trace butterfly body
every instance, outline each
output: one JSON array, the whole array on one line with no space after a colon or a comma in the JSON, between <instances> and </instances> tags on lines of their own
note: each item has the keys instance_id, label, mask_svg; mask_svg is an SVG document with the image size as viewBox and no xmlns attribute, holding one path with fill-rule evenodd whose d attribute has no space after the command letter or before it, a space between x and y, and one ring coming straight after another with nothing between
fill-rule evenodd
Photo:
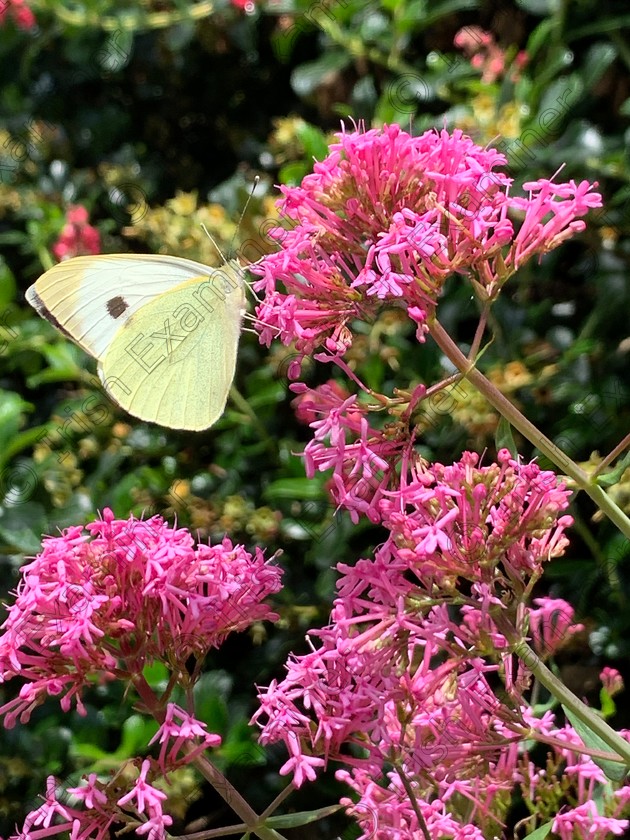
<instances>
[{"instance_id":1,"label":"butterfly body","mask_svg":"<svg viewBox=\"0 0 630 840\"><path fill-rule=\"evenodd\" d=\"M199 431L209 427L222 415L234 375L237 350L245 302L243 272L236 261L227 262L220 268L211 268L195 261L160 255L110 255L95 257L79 257L63 262L46 272L26 293L27 299L39 313L98 360L98 371L106 393L119 405L134 416L171 428Z\"/></svg>"}]
</instances>

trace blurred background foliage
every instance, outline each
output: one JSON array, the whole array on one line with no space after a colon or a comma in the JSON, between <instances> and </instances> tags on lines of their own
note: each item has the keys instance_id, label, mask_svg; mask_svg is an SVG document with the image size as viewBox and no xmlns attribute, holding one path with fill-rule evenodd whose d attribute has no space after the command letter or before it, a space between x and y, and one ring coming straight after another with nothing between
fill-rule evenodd
<instances>
[{"instance_id":1,"label":"blurred background foliage","mask_svg":"<svg viewBox=\"0 0 630 840\"><path fill-rule=\"evenodd\" d=\"M288 651L304 652L306 629L325 623L334 592L335 564L365 555L384 537L373 525L354 526L328 504L324 476L307 481L299 454L310 434L294 417L286 374L291 348L261 348L252 333L242 335L236 382L240 395L213 429L198 435L170 432L125 416L99 391L93 362L28 308L23 291L60 255L86 250L174 253L215 265L221 257L200 226L204 223L221 250L251 263L273 247L267 231L276 224L276 184L296 184L325 153L339 121L397 122L416 133L435 127L461 127L477 141L503 150L516 185L562 170L562 178L599 180L605 208L592 213L586 232L516 277L493 312L494 340L481 359L482 368L551 438L577 461L594 464L624 437L629 428L630 192L627 145L630 110L630 11L623 0L519 0L497 4L480 0L307 0L192 2L185 0L14 0L0 7L0 588L6 600L25 558L39 550L41 535L94 517L107 505L119 516L162 514L215 541L227 532L237 541L281 551L286 586L277 599L281 622L232 639L210 657L198 693L201 717L225 737L217 760L256 809L262 810L280 790L276 770L284 758L261 751L246 723L255 707L254 687L280 675ZM154 731L115 685L94 689L86 718L62 714L54 703L37 709L30 726L0 733L0 834L8 833L35 801L49 772L77 780L83 772L108 769L141 750ZM587 628L558 659L560 672L578 694L589 696L604 660L630 678L630 545L579 496L574 505L574 541L566 557L552 564L540 590L570 599ZM350 361L367 384L384 393L450 373L434 345L417 345L410 322L390 309L371 324L358 324ZM448 463L468 447L494 455L497 417L483 399L464 384L448 401L426 409L420 419L423 455ZM177 831L211 828L231 821L223 805L186 769L169 790ZM464 346L472 339L477 318L467 287L454 278L440 306L441 320ZM337 800L332 774L288 802L296 810ZM353 837L353 829L341 816L295 835L305 838ZM609 490L630 513L630 470ZM314 366L305 370L311 383L325 382L334 372ZM77 207L85 209L83 223L68 223ZM527 441L516 440L526 459L535 454ZM0 704L17 688L0 686ZM156 667L150 677L157 686L165 677Z\"/></svg>"}]
</instances>

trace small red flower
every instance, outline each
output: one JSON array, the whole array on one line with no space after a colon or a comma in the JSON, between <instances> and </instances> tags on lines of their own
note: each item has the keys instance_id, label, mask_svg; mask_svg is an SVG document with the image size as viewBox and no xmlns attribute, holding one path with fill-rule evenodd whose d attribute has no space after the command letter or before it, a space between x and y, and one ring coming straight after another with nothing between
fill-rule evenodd
<instances>
[{"instance_id":1,"label":"small red flower","mask_svg":"<svg viewBox=\"0 0 630 840\"><path fill-rule=\"evenodd\" d=\"M75 256L99 254L101 249L100 233L96 228L88 223L89 215L87 209L80 205L69 207L66 216L66 223L58 239L52 247L53 254L61 261Z\"/></svg>"}]
</instances>

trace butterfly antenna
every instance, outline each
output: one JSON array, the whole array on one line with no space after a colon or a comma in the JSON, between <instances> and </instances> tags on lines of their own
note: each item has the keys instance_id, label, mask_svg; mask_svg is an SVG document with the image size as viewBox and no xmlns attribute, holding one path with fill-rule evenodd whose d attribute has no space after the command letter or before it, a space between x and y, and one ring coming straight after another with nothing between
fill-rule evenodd
<instances>
[{"instance_id":1,"label":"butterfly antenna","mask_svg":"<svg viewBox=\"0 0 630 840\"><path fill-rule=\"evenodd\" d=\"M232 240L230 244L229 252L234 254L234 244L242 223L243 219L260 180L260 176L256 174L253 184L240 215ZM218 253L224 263L228 261L218 244L208 230L204 223L200 223L202 228L214 246Z\"/></svg>"},{"instance_id":2,"label":"butterfly antenna","mask_svg":"<svg viewBox=\"0 0 630 840\"><path fill-rule=\"evenodd\" d=\"M200 225L207 236L214 246L221 259L224 263L228 261L227 260L220 247L216 241L210 233L203 222Z\"/></svg>"},{"instance_id":3,"label":"butterfly antenna","mask_svg":"<svg viewBox=\"0 0 630 840\"><path fill-rule=\"evenodd\" d=\"M256 189L260 181L260 176L256 175L254 178L253 184L239 217L235 232L231 242L230 251L234 254L234 244L239 232L243 220ZM260 304L261 300L253 289L251 282L245 281L247 287L250 293L256 302L256 303Z\"/></svg>"},{"instance_id":4,"label":"butterfly antenna","mask_svg":"<svg viewBox=\"0 0 630 840\"><path fill-rule=\"evenodd\" d=\"M230 253L234 253L234 244L242 223L244 217L256 189L260 181L260 176L256 175L251 189L240 215L230 247ZM228 261L217 243L208 230L204 223L200 223L202 228L216 249L223 262L227 263ZM243 277L245 285L256 302L260 305L261 301L250 283ZM245 271L241 266L241 272ZM245 317L254 317L245 315Z\"/></svg>"},{"instance_id":5,"label":"butterfly antenna","mask_svg":"<svg viewBox=\"0 0 630 840\"><path fill-rule=\"evenodd\" d=\"M240 215L232 241L231 245L231 249L233 252L233 247L244 217L258 185L260 181L260 176L256 174L253 184Z\"/></svg>"}]
</instances>

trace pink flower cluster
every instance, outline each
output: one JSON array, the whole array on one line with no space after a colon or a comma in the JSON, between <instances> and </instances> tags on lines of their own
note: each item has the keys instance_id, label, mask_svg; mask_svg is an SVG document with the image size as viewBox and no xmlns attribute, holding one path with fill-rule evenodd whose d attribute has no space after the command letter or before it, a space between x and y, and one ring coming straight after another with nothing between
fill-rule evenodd
<instances>
[{"instance_id":1,"label":"pink flower cluster","mask_svg":"<svg viewBox=\"0 0 630 840\"><path fill-rule=\"evenodd\" d=\"M64 260L75 256L99 254L101 250L100 232L96 228L88 223L89 215L85 207L78 205L69 208L66 215L66 223L59 237L52 247L53 253L58 260Z\"/></svg>"},{"instance_id":2,"label":"pink flower cluster","mask_svg":"<svg viewBox=\"0 0 630 840\"><path fill-rule=\"evenodd\" d=\"M374 315L384 302L404 307L417 325L420 339L435 308L446 279L453 274L466 276L481 299L494 299L507 279L525 262L552 249L585 226L578 218L602 202L589 183L535 181L523 185L529 197L511 197L512 179L499 169L507 163L505 156L491 148L482 149L460 131L428 131L416 138L394 125L368 131L342 132L325 160L315 164L313 174L306 176L299 187L281 187L284 196L278 207L289 228L276 228L270 234L282 247L250 268L261 277L254 286L265 291L265 299L257 309L262 341L269 343L278 334L284 343L295 342L298 351L306 355L319 346L340 357L353 340L347 325L354 318L365 320ZM518 227L510 216L524 214L525 222Z\"/></svg>"},{"instance_id":3,"label":"pink flower cluster","mask_svg":"<svg viewBox=\"0 0 630 840\"><path fill-rule=\"evenodd\" d=\"M473 25L464 27L457 32L454 39L454 45L463 51L470 60L472 66L482 71L481 79L484 83L489 84L504 76L509 67L506 67L506 52L496 43L493 34ZM518 78L520 71L528 62L527 52L521 51L515 57L512 72L512 80L514 81Z\"/></svg>"},{"instance_id":4,"label":"pink flower cluster","mask_svg":"<svg viewBox=\"0 0 630 840\"><path fill-rule=\"evenodd\" d=\"M221 745L221 737L214 733L208 733L206 724L197 720L183 709L173 703L168 703L163 721L158 731L149 743L158 742L161 746L158 761L159 766L165 773L182 763L189 763L196 756L208 748L215 748ZM187 750L184 756L180 754L184 746Z\"/></svg>"},{"instance_id":5,"label":"pink flower cluster","mask_svg":"<svg viewBox=\"0 0 630 840\"><path fill-rule=\"evenodd\" d=\"M121 796L121 784L117 776L109 782L100 781L95 773L90 774L84 784L68 789L63 799L59 798L56 780L52 777L48 777L46 797L43 804L28 814L20 833L12 836L10 840L41 840L59 834L70 835L70 840L105 840L111 836L112 826L122 824L125 830L134 829L136 834L149 840L166 840L168 827L173 823L172 817L164 813L162 805L167 798L166 793L152 785L149 780L157 776L153 761L147 759L142 762L137 778L128 791ZM68 796L72 797L80 807L75 807L67 803ZM140 764L139 759L132 764Z\"/></svg>"},{"instance_id":6,"label":"pink flower cluster","mask_svg":"<svg viewBox=\"0 0 630 840\"><path fill-rule=\"evenodd\" d=\"M100 680L129 679L142 674L145 664L158 660L165 664L178 684L188 686L198 677L185 666L192 656L199 664L209 649L219 646L230 632L243 630L254 621L277 618L262 601L280 589L280 569L267 562L258 548L253 556L241 546L235 546L226 538L219 546L197 545L188 530L171 528L162 518L118 520L106 508L102 519L84 526L69 527L61 536L44 539L42 552L22 570L22 578L0 638L0 683L19 676L24 682L19 694L0 708L6 728L28 720L32 710L48 696L61 696L60 705L66 712L74 701L82 714L82 692L96 678Z\"/></svg>"},{"instance_id":7,"label":"pink flower cluster","mask_svg":"<svg viewBox=\"0 0 630 840\"><path fill-rule=\"evenodd\" d=\"M461 759L463 744L489 738L489 723L479 727L481 713L496 713L501 706L486 681L486 673L501 671L506 688L520 696L528 678L514 672L508 642L495 621L501 613L511 617L523 638L529 633L543 657L549 656L575 627L572 607L559 599L538 599L538 609L515 617L513 604L530 580L539 578L544 562L563 553L567 540L562 533L572 518L558 515L567 507L569 494L552 473L541 471L535 464L521 465L502 450L498 465L477 467L478 455L468 452L453 466L410 464L410 476L401 478L401 489L385 490L378 506L388 537L371 560L361 560L354 566L340 566L339 597L335 603L331 627L311 634L321 638L321 648L291 661L287 678L261 695L261 709L255 718L269 717L262 734L265 741L283 740L295 757L296 739L303 744L306 763L311 753L346 759L344 743L358 743L371 753L365 760L352 762L373 773L382 771L385 758L402 736L395 723L401 708L414 717L450 683L452 690L438 703L443 716L445 701L462 703L455 690L460 683L468 697L466 712L444 717L459 720L455 756ZM498 656L497 662L488 666L470 656L475 649L479 656ZM454 623L447 606L449 601L459 609L460 621ZM451 657L441 667L434 667L440 652ZM421 732L419 717L415 717L412 730L414 739ZM311 725L309 714L318 717L317 728ZM374 732L371 745L364 740ZM462 723L468 716L471 728Z\"/></svg>"},{"instance_id":8,"label":"pink flower cluster","mask_svg":"<svg viewBox=\"0 0 630 840\"><path fill-rule=\"evenodd\" d=\"M286 677L261 690L255 720L261 727L262 743L283 742L290 756L279 772L291 775L296 787L316 778L317 771L333 761L343 766L336 776L354 790L355 800L342 800L363 830L362 839L401 840L416 836L448 837L484 838L501 834L516 785L535 807L542 796L547 802L554 783L522 751L526 739L547 743L561 765L567 757L556 741L577 736L568 726L559 731L551 714L539 721L528 706L531 671L512 654L513 639L527 639L540 659L550 658L581 625L575 624L573 608L560 598L536 598L530 607L526 599L547 561L565 553L570 491L553 473L515 459L502 449L495 464L480 466L478 454L466 453L454 464L427 463L416 452L414 434L405 422L374 429L368 424L369 406L334 381L313 389L295 383L297 414L315 433L304 450L307 475L331 470L328 487L333 500L357 522L364 516L385 528L387 536L372 558L337 567L341 576L329 627L309 633L310 654L289 657ZM580 809L607 786L601 770L589 759L575 757L576 770L562 792L575 807L557 801L558 827L588 824ZM604 838L629 826L621 791L590 824L596 837Z\"/></svg>"},{"instance_id":9,"label":"pink flower cluster","mask_svg":"<svg viewBox=\"0 0 630 840\"><path fill-rule=\"evenodd\" d=\"M278 335L303 355L325 348L315 359L333 362L370 395L364 401L334 381L310 389L301 381L293 385L297 415L314 430L304 452L307 476L329 471L329 495L357 524L363 516L384 529L385 536L372 557L339 567L338 595L327 627L309 632L310 653L289 658L286 677L261 690L254 720L261 728L262 743L284 743L289 756L281 771L300 786L333 760L342 766L337 775L354 790L355 800L345 802L368 840L407 840L411 837L482 838L502 835L516 785L535 813L542 799L556 817L554 832L583 831L591 819L588 836L603 837L629 826L623 814L630 786L609 797L603 772L589 759L578 757L563 777L561 764L570 762L564 744L580 741L570 727L558 728L551 713L537 719L529 705L533 671L512 651L525 640L531 643L534 672L578 629L571 606L559 598L529 598L547 560L562 555L567 544L569 492L553 473L499 451L496 462L483 467L477 454L467 452L454 464L427 463L419 454L412 414L431 389L438 391L445 383L423 384L389 398L367 391L342 357L352 342L350 321L372 319L384 303L403 308L415 323L419 342L430 331L444 284L453 275L465 278L482 304L493 302L510 276L535 255L540 257L585 227L581 217L602 201L589 182L540 180L523 184L527 196L513 196L503 154L481 148L459 131L430 131L415 138L394 124L377 130L345 132L299 187L284 187L280 210L288 225L272 232L281 248L251 267L266 298L257 310L263 343ZM565 788L536 767L526 755L527 740L547 744ZM587 803L599 796L603 806L595 816Z\"/></svg>"},{"instance_id":10,"label":"pink flower cluster","mask_svg":"<svg viewBox=\"0 0 630 840\"><path fill-rule=\"evenodd\" d=\"M36 19L31 9L25 0L4 0L0 4L0 26L4 25L7 19L11 19L19 29L26 30L30 30L36 28Z\"/></svg>"},{"instance_id":11,"label":"pink flower cluster","mask_svg":"<svg viewBox=\"0 0 630 840\"><path fill-rule=\"evenodd\" d=\"M533 464L520 464L502 450L496 465L481 467L475 454L467 453L451 467L406 459L398 489L383 489L377 508L389 536L371 558L339 567L338 594L328 627L309 633L310 653L289 658L286 677L259 691L260 707L253 718L261 727L262 743L284 742L290 757L279 772L292 775L296 787L316 777L317 771L332 761L342 765L336 776L354 790L357 800L343 800L363 830L362 840L400 840L423 835L417 807L432 837L483 838L500 834L517 785L533 803L552 782L522 751L527 738L549 744L561 764L569 756L556 742L582 743L570 727L558 729L550 712L539 720L526 701L532 678L527 666L511 654L511 638L529 638L541 659L551 656L580 625L574 624L572 607L561 599L537 598L534 609L525 605L524 593L540 575L546 561L563 553L567 540L563 532L572 520L564 514L570 494L554 475ZM565 795L577 808L560 811L557 825L581 820L578 808L607 789L604 775L592 760L573 752ZM592 824L597 838L630 824L622 815L630 787L606 800L606 808Z\"/></svg>"},{"instance_id":12,"label":"pink flower cluster","mask_svg":"<svg viewBox=\"0 0 630 840\"><path fill-rule=\"evenodd\" d=\"M504 540L549 526L568 505L568 492L551 471L540 471L535 464L519 466L505 449L499 454L499 464L476 471L477 454L467 453L461 462L450 467L435 464L429 467L415 452L415 437L402 422L396 428L378 429L368 424L369 407L337 386L328 383L311 390L299 382L291 387L299 395L296 401L298 416L309 420L314 433L304 450L306 473L310 478L317 472L332 470L329 489L333 502L349 511L354 523L363 515L375 523L382 523L396 535L398 547L412 554L431 546L451 546L454 553L449 557L447 575L463 564L469 575L478 548L488 537L488 526L484 524L483 513L496 503L492 513L493 537L484 550L496 545L499 554ZM565 546L562 530L571 523L570 517L562 517L557 528L540 547L540 554ZM514 553L513 563L517 572L530 571L533 561L526 551L519 561ZM527 519L519 521L518 517L522 512L516 499L528 499ZM474 491L467 486L473 474L477 476ZM467 560L457 560L457 552Z\"/></svg>"}]
</instances>

